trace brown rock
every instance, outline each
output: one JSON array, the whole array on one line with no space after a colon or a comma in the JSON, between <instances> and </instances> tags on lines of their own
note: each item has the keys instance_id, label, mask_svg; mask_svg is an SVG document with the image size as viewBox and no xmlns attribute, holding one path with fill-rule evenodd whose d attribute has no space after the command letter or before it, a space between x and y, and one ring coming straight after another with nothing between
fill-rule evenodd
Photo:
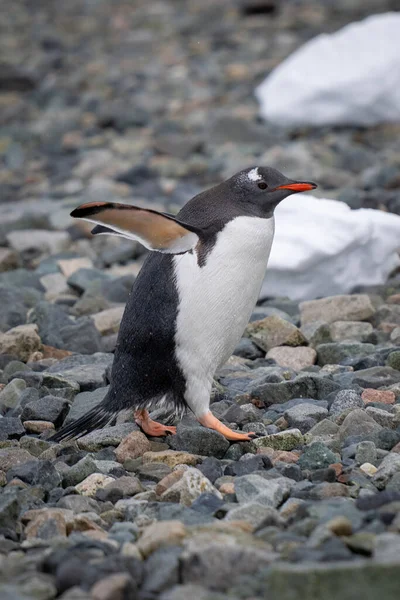
<instances>
[{"instance_id":1,"label":"brown rock","mask_svg":"<svg viewBox=\"0 0 400 600\"><path fill-rule=\"evenodd\" d=\"M93 268L93 263L90 258L84 257L79 257L81 258L65 259L57 261L58 266L65 277L68 278L74 273L78 270L82 268Z\"/></svg>"},{"instance_id":2,"label":"brown rock","mask_svg":"<svg viewBox=\"0 0 400 600\"><path fill-rule=\"evenodd\" d=\"M300 346L299 347L279 346L267 351L266 358L273 358L279 366L291 368L298 371L308 366L315 364L317 356L316 352L313 348Z\"/></svg>"},{"instance_id":3,"label":"brown rock","mask_svg":"<svg viewBox=\"0 0 400 600\"><path fill-rule=\"evenodd\" d=\"M297 463L299 459L299 457L295 452L285 451L273 451L271 458L272 463L275 464L275 462Z\"/></svg>"},{"instance_id":4,"label":"brown rock","mask_svg":"<svg viewBox=\"0 0 400 600\"><path fill-rule=\"evenodd\" d=\"M36 420L33 420L29 421L25 421L24 420L23 425L27 432L38 434L42 433L45 431L50 430L54 430L55 428L54 424L51 422L39 420L35 421Z\"/></svg>"},{"instance_id":5,"label":"brown rock","mask_svg":"<svg viewBox=\"0 0 400 600\"><path fill-rule=\"evenodd\" d=\"M399 294L394 294L388 297L386 301L387 301L388 304L400 304L400 294L398 293Z\"/></svg>"},{"instance_id":6,"label":"brown rock","mask_svg":"<svg viewBox=\"0 0 400 600\"><path fill-rule=\"evenodd\" d=\"M394 392L387 390L388 391L369 388L365 388L362 393L361 396L365 404L372 402L379 402L385 404L390 405L395 403L396 396L395 396Z\"/></svg>"},{"instance_id":7,"label":"brown rock","mask_svg":"<svg viewBox=\"0 0 400 600\"><path fill-rule=\"evenodd\" d=\"M43 356L43 359L52 358L56 359L57 360L62 360L62 359L72 355L73 353L70 351L62 349L55 348L51 346L45 345L43 344L42 349L41 347L41 352Z\"/></svg>"},{"instance_id":8,"label":"brown rock","mask_svg":"<svg viewBox=\"0 0 400 600\"><path fill-rule=\"evenodd\" d=\"M137 598L137 586L131 577L126 573L117 573L108 576L95 583L91 590L90 594L91 600L126 600L130 598Z\"/></svg>"},{"instance_id":9,"label":"brown rock","mask_svg":"<svg viewBox=\"0 0 400 600\"><path fill-rule=\"evenodd\" d=\"M58 508L47 508L45 509L37 509L28 511L24 513L21 519L22 522L27 524L25 528L25 535L27 539L32 538L41 537L41 529L43 532L43 526L48 525L50 520L52 526L51 530L56 535L67 536L67 525L71 525L73 521L73 511L71 510Z\"/></svg>"},{"instance_id":10,"label":"brown rock","mask_svg":"<svg viewBox=\"0 0 400 600\"><path fill-rule=\"evenodd\" d=\"M167 475L162 479L158 483L155 488L155 493L156 491L157 496L161 496L164 492L181 479L185 471L177 469Z\"/></svg>"},{"instance_id":11,"label":"brown rock","mask_svg":"<svg viewBox=\"0 0 400 600\"><path fill-rule=\"evenodd\" d=\"M325 523L326 527L333 533L338 536L347 536L352 535L352 523L347 517L343 516L337 516Z\"/></svg>"},{"instance_id":12,"label":"brown rock","mask_svg":"<svg viewBox=\"0 0 400 600\"><path fill-rule=\"evenodd\" d=\"M38 459L24 449L16 447L11 447L7 448L0 448L0 469L6 472L10 469L20 464L30 461L36 460Z\"/></svg>"},{"instance_id":13,"label":"brown rock","mask_svg":"<svg viewBox=\"0 0 400 600\"><path fill-rule=\"evenodd\" d=\"M138 431L133 431L123 440L115 450L116 458L118 462L122 463L129 459L134 459L144 455L143 454L150 451L151 447L150 443L146 436L142 432Z\"/></svg>"},{"instance_id":14,"label":"brown rock","mask_svg":"<svg viewBox=\"0 0 400 600\"><path fill-rule=\"evenodd\" d=\"M300 313L302 325L313 321L321 321L327 323L332 323L336 321L363 321L368 319L374 315L375 310L368 295L364 294L353 294L351 295L340 295L328 297L316 300L305 301L300 304Z\"/></svg>"},{"instance_id":15,"label":"brown rock","mask_svg":"<svg viewBox=\"0 0 400 600\"><path fill-rule=\"evenodd\" d=\"M116 306L111 308L106 309L96 314L92 315L96 328L100 333L102 335L106 335L118 332L123 314L126 306Z\"/></svg>"},{"instance_id":16,"label":"brown rock","mask_svg":"<svg viewBox=\"0 0 400 600\"><path fill-rule=\"evenodd\" d=\"M219 491L223 494L234 494L235 492L234 482L228 482L224 483L220 486Z\"/></svg>"},{"instance_id":17,"label":"brown rock","mask_svg":"<svg viewBox=\"0 0 400 600\"><path fill-rule=\"evenodd\" d=\"M0 354L11 354L26 362L29 358L31 354L41 349L41 340L38 334L38 326L35 324L27 324L25 325L20 325L11 329L5 333L0 333Z\"/></svg>"},{"instance_id":18,"label":"brown rock","mask_svg":"<svg viewBox=\"0 0 400 600\"><path fill-rule=\"evenodd\" d=\"M154 452L150 451L143 454L143 463L153 462L166 464L173 469L176 465L185 464L190 466L194 466L202 461L202 457L197 455L189 454L191 453L180 451L167 450L159 452Z\"/></svg>"},{"instance_id":19,"label":"brown rock","mask_svg":"<svg viewBox=\"0 0 400 600\"><path fill-rule=\"evenodd\" d=\"M0 272L4 272L16 269L19 265L20 261L18 253L13 250L9 248L1 247L0 250Z\"/></svg>"},{"instance_id":20,"label":"brown rock","mask_svg":"<svg viewBox=\"0 0 400 600\"><path fill-rule=\"evenodd\" d=\"M306 339L300 330L293 324L277 316L270 316L263 319L249 323L246 329L245 334L259 347L267 352L272 348L279 346L300 346L306 344Z\"/></svg>"},{"instance_id":21,"label":"brown rock","mask_svg":"<svg viewBox=\"0 0 400 600\"><path fill-rule=\"evenodd\" d=\"M157 549L164 546L180 544L186 535L186 530L183 524L179 521L170 520L172 521L163 521L155 523L146 528L137 543L137 546L144 557L148 556Z\"/></svg>"}]
</instances>

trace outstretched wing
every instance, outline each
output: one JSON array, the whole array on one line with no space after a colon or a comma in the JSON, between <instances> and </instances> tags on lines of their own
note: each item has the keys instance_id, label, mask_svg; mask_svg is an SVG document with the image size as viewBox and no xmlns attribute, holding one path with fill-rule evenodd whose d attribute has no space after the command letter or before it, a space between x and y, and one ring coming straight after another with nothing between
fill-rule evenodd
<instances>
[{"instance_id":1,"label":"outstretched wing","mask_svg":"<svg viewBox=\"0 0 400 600\"><path fill-rule=\"evenodd\" d=\"M199 240L197 233L185 224L180 222L171 216L152 210L124 204L103 202L91 202L80 206L71 212L71 216L95 223L96 227L92 230L92 234L113 234L138 241L150 250L166 253L179 254L193 249Z\"/></svg>"}]
</instances>

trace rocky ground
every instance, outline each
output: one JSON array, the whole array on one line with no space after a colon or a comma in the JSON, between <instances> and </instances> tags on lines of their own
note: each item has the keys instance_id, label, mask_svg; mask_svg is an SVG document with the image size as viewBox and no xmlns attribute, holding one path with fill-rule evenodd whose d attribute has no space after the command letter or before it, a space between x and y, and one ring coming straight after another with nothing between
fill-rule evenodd
<instances>
[{"instance_id":1,"label":"rocky ground","mask_svg":"<svg viewBox=\"0 0 400 600\"><path fill-rule=\"evenodd\" d=\"M87 229L69 219L70 210L86 200L100 199L130 201L174 211L197 192L251 163L275 165L291 176L317 180L320 195L336 197L355 207L374 206L400 214L400 126L284 131L258 121L253 89L275 65L308 38L395 3L370 1L332 2L134 1L4 3L0 31L0 321L0 597L9 600L158 600L262 600L397 598L400 579L400 278L396 273L386 285L299 304L283 297L264 300L257 308L233 357L217 374L211 410L231 427L260 434L254 442L230 445L220 434L203 428L189 414L179 423L177 434L164 440L146 438L131 418L63 446L46 441L53 431L98 404L106 394L118 327L129 290L145 256L142 247L116 238L91 238Z\"/></svg>"}]
</instances>

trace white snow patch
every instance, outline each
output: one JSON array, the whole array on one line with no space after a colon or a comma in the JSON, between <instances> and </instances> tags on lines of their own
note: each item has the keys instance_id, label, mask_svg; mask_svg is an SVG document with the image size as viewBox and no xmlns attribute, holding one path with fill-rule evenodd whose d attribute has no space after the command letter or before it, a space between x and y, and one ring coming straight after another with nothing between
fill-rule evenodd
<instances>
[{"instance_id":1,"label":"white snow patch","mask_svg":"<svg viewBox=\"0 0 400 600\"><path fill-rule=\"evenodd\" d=\"M275 210L276 229L266 276L262 287L261 296L287 296L296 300L312 299L317 297L348 293L360 285L377 285L385 283L390 273L400 265L400 216L378 210L370 209L351 210L347 205L339 201L318 198L302 193L301 198L293 196L286 198Z\"/></svg>"},{"instance_id":2,"label":"white snow patch","mask_svg":"<svg viewBox=\"0 0 400 600\"><path fill-rule=\"evenodd\" d=\"M389 12L369 17L362 21L349 24L335 33L319 35L305 44L279 65L255 91L261 106L261 114L266 119L283 126L349 124L371 125L383 122L395 122L400 120L400 12Z\"/></svg>"}]
</instances>

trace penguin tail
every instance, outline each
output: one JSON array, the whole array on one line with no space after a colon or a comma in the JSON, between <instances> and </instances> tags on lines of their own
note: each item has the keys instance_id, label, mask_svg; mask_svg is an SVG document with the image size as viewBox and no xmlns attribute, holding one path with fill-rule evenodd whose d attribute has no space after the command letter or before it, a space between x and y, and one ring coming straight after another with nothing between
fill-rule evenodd
<instances>
[{"instance_id":1,"label":"penguin tail","mask_svg":"<svg viewBox=\"0 0 400 600\"><path fill-rule=\"evenodd\" d=\"M66 426L61 428L60 430L48 439L48 441L57 442L57 443L81 437L94 430L100 429L113 422L116 418L119 411L111 411L105 407L103 403L94 408L80 418Z\"/></svg>"}]
</instances>

